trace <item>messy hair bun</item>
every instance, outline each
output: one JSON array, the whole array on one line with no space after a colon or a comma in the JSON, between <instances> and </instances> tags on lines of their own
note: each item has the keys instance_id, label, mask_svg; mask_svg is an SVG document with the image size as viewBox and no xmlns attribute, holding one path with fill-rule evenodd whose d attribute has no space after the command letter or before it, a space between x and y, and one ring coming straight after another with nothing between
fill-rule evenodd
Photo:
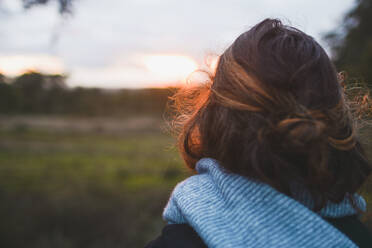
<instances>
[{"instance_id":1,"label":"messy hair bun","mask_svg":"<svg viewBox=\"0 0 372 248\"><path fill-rule=\"evenodd\" d=\"M292 196L291 186L293 182L300 182L309 190L315 201L315 209L320 209L328 201L339 202L346 196L354 194L371 172L371 168L365 157L364 152L355 134L355 128L347 105L344 99L343 89L338 81L335 69L325 52L313 38L294 28L284 25L278 20L266 19L238 37L235 41L220 57L215 74L211 76L211 83L180 91L172 98L178 114L175 122L179 132L179 147L185 161L190 168L194 168L196 161L203 157L210 157L219 161L226 170L265 182L287 195Z\"/></svg>"},{"instance_id":2,"label":"messy hair bun","mask_svg":"<svg viewBox=\"0 0 372 248\"><path fill-rule=\"evenodd\" d=\"M282 143L285 148L290 149L294 151L298 150L314 145L325 143L327 135L326 134L326 126L324 122L318 120L301 118L288 118L279 122L274 129L275 130L274 135L278 141L278 142Z\"/></svg>"}]
</instances>

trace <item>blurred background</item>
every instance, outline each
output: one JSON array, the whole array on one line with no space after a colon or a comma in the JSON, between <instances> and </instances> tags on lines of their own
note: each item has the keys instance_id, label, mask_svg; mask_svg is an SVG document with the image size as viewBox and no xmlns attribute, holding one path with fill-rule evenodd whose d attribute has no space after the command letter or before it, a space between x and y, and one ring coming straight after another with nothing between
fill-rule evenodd
<instances>
[{"instance_id":1,"label":"blurred background","mask_svg":"<svg viewBox=\"0 0 372 248\"><path fill-rule=\"evenodd\" d=\"M306 32L318 40L332 58L340 71L347 71L348 77L346 84L358 97L363 89L363 98L355 98L367 112L372 108L367 102L372 84L372 0L332 0L326 1L264 0L258 1L236 0L176 1L164 0L0 0L0 247L59 248L108 247L140 247L160 233L163 224L161 214L173 187L190 173L185 169L174 145L175 141L165 120L170 113L166 109L168 98L180 86L204 80L201 75L189 76L193 71L200 69L213 71L218 57L240 33L267 17L277 18ZM362 220L372 229L372 183L368 182L361 191L370 207ZM363 126L360 135L370 155L372 146L368 144L372 131L368 124Z\"/></svg>"}]
</instances>

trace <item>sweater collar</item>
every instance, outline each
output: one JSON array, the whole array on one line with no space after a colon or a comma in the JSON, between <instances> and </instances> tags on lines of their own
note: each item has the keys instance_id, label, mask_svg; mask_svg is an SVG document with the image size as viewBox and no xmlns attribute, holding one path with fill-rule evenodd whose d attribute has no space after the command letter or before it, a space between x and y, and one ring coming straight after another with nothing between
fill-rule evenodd
<instances>
[{"instance_id":1,"label":"sweater collar","mask_svg":"<svg viewBox=\"0 0 372 248\"><path fill-rule=\"evenodd\" d=\"M215 247L334 247L356 247L347 237L325 221L320 217L341 217L356 214L355 210L347 199L337 204L330 203L317 214L310 210L312 203L307 194L298 194L299 199L295 200L277 191L268 185L231 173L226 173L220 166L217 161L209 158L204 158L197 163L196 168L198 174L187 179L176 186L166 207L163 214L164 219L170 223L189 223L209 247ZM362 197L355 195L355 202L360 209L365 210L366 204Z\"/></svg>"}]
</instances>

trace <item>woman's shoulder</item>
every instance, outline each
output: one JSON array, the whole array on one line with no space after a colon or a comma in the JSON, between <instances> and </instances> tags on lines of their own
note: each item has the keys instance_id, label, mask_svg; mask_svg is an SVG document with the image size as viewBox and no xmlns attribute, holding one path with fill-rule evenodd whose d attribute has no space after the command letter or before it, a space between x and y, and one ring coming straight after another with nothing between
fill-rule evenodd
<instances>
[{"instance_id":1,"label":"woman's shoulder","mask_svg":"<svg viewBox=\"0 0 372 248\"><path fill-rule=\"evenodd\" d=\"M187 224L169 224L164 227L160 236L154 240L149 243L145 248L165 248L169 247L188 248L205 248L207 247L197 233L192 227ZM344 234L358 246L358 247L363 248L372 247L372 235L370 231L359 219L356 215L339 218L325 218L326 221L331 224L340 231Z\"/></svg>"}]
</instances>

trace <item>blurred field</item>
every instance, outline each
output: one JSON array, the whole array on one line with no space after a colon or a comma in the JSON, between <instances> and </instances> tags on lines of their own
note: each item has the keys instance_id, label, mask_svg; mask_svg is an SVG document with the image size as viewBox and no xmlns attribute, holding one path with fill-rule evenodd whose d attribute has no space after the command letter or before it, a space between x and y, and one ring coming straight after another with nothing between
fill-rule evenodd
<instances>
[{"instance_id":1,"label":"blurred field","mask_svg":"<svg viewBox=\"0 0 372 248\"><path fill-rule=\"evenodd\" d=\"M108 125L101 122L101 128L82 131L73 129L55 130L55 120L51 121L51 127L44 126L42 128L29 125L38 121L34 119L24 119L12 128L3 128L0 132L0 220L0 247L65 247L141 247L158 233L162 225L161 213L173 186L187 175L173 146L174 140L162 130L158 120L146 121L138 124L138 130L132 127L126 130L110 130ZM135 120L116 120L126 126L126 122L131 123ZM71 120L77 125L85 120Z\"/></svg>"},{"instance_id":2,"label":"blurred field","mask_svg":"<svg viewBox=\"0 0 372 248\"><path fill-rule=\"evenodd\" d=\"M161 212L174 185L188 175L174 147L174 139L164 131L164 121L154 118L106 119L86 119L51 117L37 117L15 116L0 119L0 235L0 247L61 248L88 247L92 248L141 247L158 234L162 227ZM368 202L372 203L371 193L372 185L367 185L362 191ZM369 212L362 219L372 228L372 209L369 205ZM362 135L364 140L369 141L369 132L365 131Z\"/></svg>"}]
</instances>

